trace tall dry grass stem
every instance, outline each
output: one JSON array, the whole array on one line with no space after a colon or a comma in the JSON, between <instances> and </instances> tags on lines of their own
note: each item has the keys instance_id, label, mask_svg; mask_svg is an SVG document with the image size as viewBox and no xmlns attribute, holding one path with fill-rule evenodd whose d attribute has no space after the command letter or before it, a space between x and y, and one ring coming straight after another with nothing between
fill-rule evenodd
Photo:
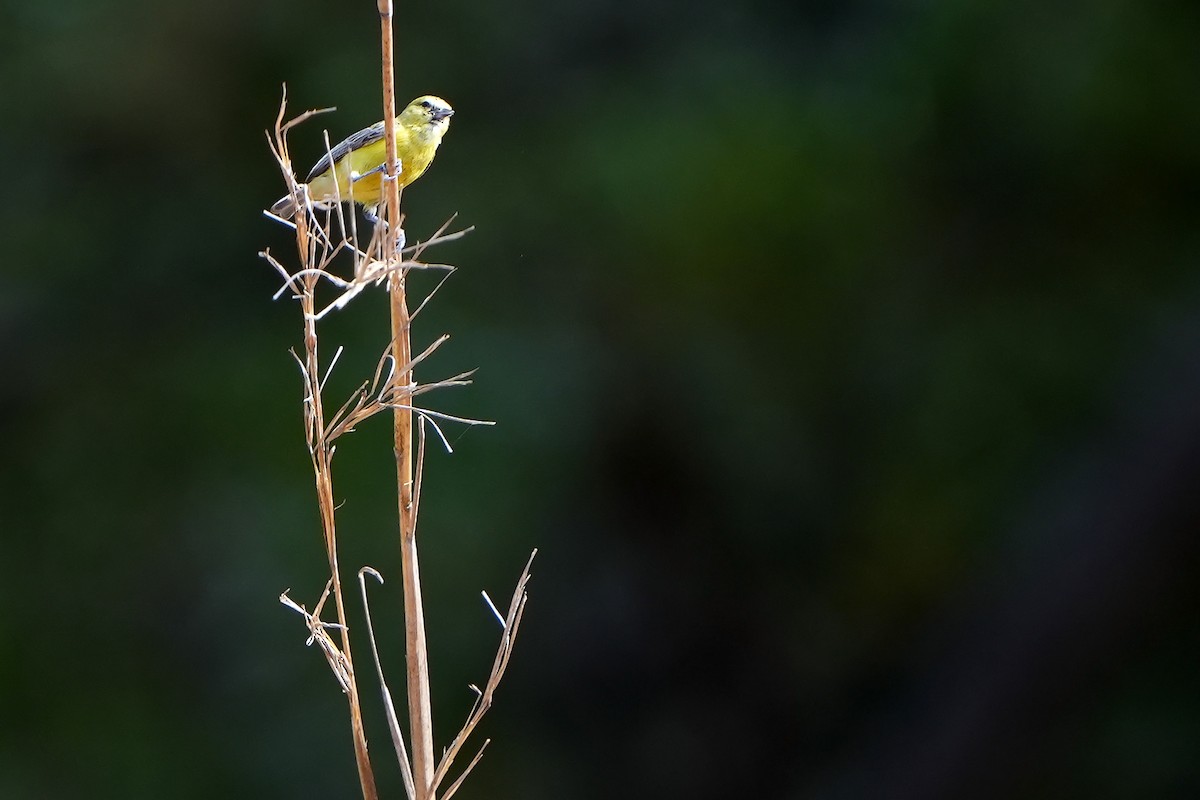
<instances>
[{"instance_id":1,"label":"tall dry grass stem","mask_svg":"<svg viewBox=\"0 0 1200 800\"><path fill-rule=\"evenodd\" d=\"M412 742L412 768L416 800L429 800L433 784L434 760L432 718L424 615L415 527L412 411L398 406L394 409L393 436L397 473L399 526L404 605L408 700ZM386 179L383 184L387 227L397 239L388 254L390 259L396 258L401 247L400 189L396 162L393 15L393 0L378 0L381 29L381 39ZM393 271L389 283L392 347L398 363L409 364L411 351L411 321L407 302L405 274L401 271ZM414 379L410 369L399 376L403 384L412 385Z\"/></svg>"},{"instance_id":2,"label":"tall dry grass stem","mask_svg":"<svg viewBox=\"0 0 1200 800\"><path fill-rule=\"evenodd\" d=\"M376 0L380 15L386 158L382 217L362 242L353 202L353 181L346 197L336 196L332 202L313 203L306 186L296 180L287 138L294 127L332 109L310 110L286 122L286 89L268 142L298 212L290 220L264 213L293 231L297 250L291 268L269 251L260 254L279 274L283 282L275 298L287 295L299 302L302 319L303 352L292 351L302 377L305 438L310 455L329 577L312 611L283 592L280 601L303 617L308 633L307 643L320 649L347 700L356 765L363 797L372 800L378 796L366 735L340 565L333 469L338 440L374 415L391 410L396 466L404 614L409 741L405 739L378 651L367 593L368 576L382 582L383 576L370 566L357 570L368 639L383 702L384 714L409 800L450 800L479 760L488 740L440 795L458 755L488 709L506 669L524 611L534 550L518 581L505 616L483 595L503 626L501 640L484 689L471 685L476 700L455 738L437 760L434 750L428 655L416 536L427 434L432 431L448 452L452 449L439 421L481 426L493 423L451 415L418 405L415 399L433 390L470 384L473 370L422 385L416 382L415 369L450 338L443 334L413 357L411 325L455 268L422 260L427 248L456 240L471 230L449 231L453 217L427 239L408 247L404 237L396 161L392 5L390 0ZM390 339L377 360L374 372L330 413L325 393L329 379L343 351L339 346L325 362L319 346L319 326L330 313L344 310L363 292L386 283L390 302ZM446 273L410 312L406 280L411 270L440 270ZM335 622L322 619L331 597ZM350 277L339 276L334 268L348 262ZM325 134L326 154L332 149Z\"/></svg>"}]
</instances>

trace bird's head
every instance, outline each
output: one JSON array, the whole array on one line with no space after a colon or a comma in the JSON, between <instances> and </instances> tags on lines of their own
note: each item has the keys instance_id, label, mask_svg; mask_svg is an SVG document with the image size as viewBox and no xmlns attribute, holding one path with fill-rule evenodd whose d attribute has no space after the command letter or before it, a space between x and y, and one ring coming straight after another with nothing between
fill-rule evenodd
<instances>
[{"instance_id":1,"label":"bird's head","mask_svg":"<svg viewBox=\"0 0 1200 800\"><path fill-rule=\"evenodd\" d=\"M450 118L454 113L454 109L444 100L434 95L426 95L413 100L405 109L397 120L399 124L412 128L422 133L435 133L440 137L449 128Z\"/></svg>"}]
</instances>

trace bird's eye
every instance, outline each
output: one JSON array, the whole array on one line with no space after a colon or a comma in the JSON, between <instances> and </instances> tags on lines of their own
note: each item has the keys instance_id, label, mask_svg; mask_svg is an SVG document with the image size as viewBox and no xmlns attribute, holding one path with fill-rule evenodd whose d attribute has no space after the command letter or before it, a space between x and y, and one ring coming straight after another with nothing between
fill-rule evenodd
<instances>
[{"instance_id":1,"label":"bird's eye","mask_svg":"<svg viewBox=\"0 0 1200 800\"><path fill-rule=\"evenodd\" d=\"M426 100L421 103L421 104L424 108L428 109L432 108L432 104L430 101Z\"/></svg>"}]
</instances>

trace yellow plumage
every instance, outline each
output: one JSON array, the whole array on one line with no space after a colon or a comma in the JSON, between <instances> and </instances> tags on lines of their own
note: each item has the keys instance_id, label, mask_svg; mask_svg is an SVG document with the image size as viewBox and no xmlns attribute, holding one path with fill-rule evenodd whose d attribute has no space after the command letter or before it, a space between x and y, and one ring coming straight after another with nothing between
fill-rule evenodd
<instances>
[{"instance_id":1,"label":"yellow plumage","mask_svg":"<svg viewBox=\"0 0 1200 800\"><path fill-rule=\"evenodd\" d=\"M331 149L311 170L306 180L309 196L315 205L326 205L353 200L372 212L381 201L385 157L384 122L379 122L352 135ZM432 162L454 112L447 102L431 94L415 99L396 117L395 128L397 155L400 162L398 181L401 188L407 186L423 174ZM277 201L270 210L282 218L291 218L296 212L295 199L290 194Z\"/></svg>"}]
</instances>

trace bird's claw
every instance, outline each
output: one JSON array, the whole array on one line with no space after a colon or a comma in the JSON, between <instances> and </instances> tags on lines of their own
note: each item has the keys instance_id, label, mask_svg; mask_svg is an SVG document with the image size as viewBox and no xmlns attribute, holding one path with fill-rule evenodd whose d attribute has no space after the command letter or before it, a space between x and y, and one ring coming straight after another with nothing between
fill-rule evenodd
<instances>
[{"instance_id":1,"label":"bird's claw","mask_svg":"<svg viewBox=\"0 0 1200 800\"><path fill-rule=\"evenodd\" d=\"M381 180L393 180L402 172L402 161L398 158L394 165L395 168L392 175L388 175L386 169L386 164L381 164L363 173L358 173L351 176L352 182L356 183L376 173L382 173Z\"/></svg>"},{"instance_id":2,"label":"bird's claw","mask_svg":"<svg viewBox=\"0 0 1200 800\"><path fill-rule=\"evenodd\" d=\"M379 210L380 206L367 206L363 208L363 213L366 220L374 226L382 225L386 229L388 222L379 215ZM397 228L396 235L396 252L403 250L406 245L406 236L403 228Z\"/></svg>"}]
</instances>

